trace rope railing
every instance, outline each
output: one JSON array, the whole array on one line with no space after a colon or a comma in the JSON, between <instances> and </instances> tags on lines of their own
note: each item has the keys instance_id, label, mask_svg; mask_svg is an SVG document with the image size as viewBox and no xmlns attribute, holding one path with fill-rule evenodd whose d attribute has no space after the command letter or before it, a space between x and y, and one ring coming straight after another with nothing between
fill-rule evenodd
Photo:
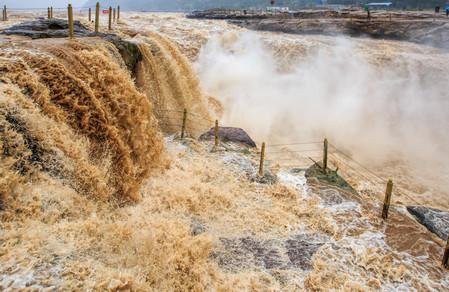
<instances>
[{"instance_id":1,"label":"rope railing","mask_svg":"<svg viewBox=\"0 0 449 292\"><path fill-rule=\"evenodd\" d=\"M159 121L159 125L167 132L181 132L181 138L184 138L188 134L193 135L199 133L203 131L210 130L214 125L214 121L201 115L191 112L186 109L185 110L171 109L155 109L154 112Z\"/></svg>"},{"instance_id":2,"label":"rope railing","mask_svg":"<svg viewBox=\"0 0 449 292\"><path fill-rule=\"evenodd\" d=\"M369 183L372 186L376 188L391 184L390 191L388 186L384 203L384 209L383 216L385 220L388 215L388 209L390 205L390 199L393 187L392 181L381 176L359 161L355 159L349 154L330 143L325 139L323 148L310 147L324 143L318 141L299 142L279 144L267 144L268 151L261 153L260 168L260 175L263 175L263 166L264 162L277 165L283 167L298 167L302 165L305 160L309 160L319 165L326 173L329 161L337 172L340 170L351 178L358 178ZM418 201L408 194L408 191L400 186L396 185L393 192L400 196L406 198L411 202L419 205ZM265 160L265 154L271 156ZM317 162L321 160L322 158L322 162ZM305 149L300 147L306 147ZM269 148L275 148L272 150ZM315 153L322 152L319 154Z\"/></svg>"},{"instance_id":3,"label":"rope railing","mask_svg":"<svg viewBox=\"0 0 449 292\"><path fill-rule=\"evenodd\" d=\"M353 167L349 166L349 163L339 159L333 155L333 157L337 159L339 163L343 163L350 168L356 173L361 176L367 181L374 185L384 185L388 180L387 178L383 178L379 175L374 172L360 162L356 160L348 154L343 151L339 149L333 144L328 144L334 149L336 153L342 155L347 161L351 161L363 170L374 178L374 180ZM419 205L419 202L412 197L407 193L408 191L400 186L396 185L393 192L408 199L412 202Z\"/></svg>"}]
</instances>

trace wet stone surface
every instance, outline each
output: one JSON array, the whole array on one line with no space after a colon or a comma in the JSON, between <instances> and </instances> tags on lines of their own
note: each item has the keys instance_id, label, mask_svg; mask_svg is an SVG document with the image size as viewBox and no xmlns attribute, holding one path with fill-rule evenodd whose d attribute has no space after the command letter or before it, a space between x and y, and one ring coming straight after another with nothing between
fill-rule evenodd
<instances>
[{"instance_id":1,"label":"wet stone surface","mask_svg":"<svg viewBox=\"0 0 449 292\"><path fill-rule=\"evenodd\" d=\"M299 234L291 238L262 240L254 237L248 237L233 239L220 238L222 249L213 253L213 256L221 267L227 270L232 271L247 269L253 267L268 269L279 269L284 270L288 269L309 270L312 268L312 257L318 250L323 245L329 240L318 234Z\"/></svg>"},{"instance_id":2,"label":"wet stone surface","mask_svg":"<svg viewBox=\"0 0 449 292\"><path fill-rule=\"evenodd\" d=\"M253 148L256 147L256 144L251 138L244 130L240 128L230 127L218 127L218 136L220 141L225 142L234 142L243 144ZM209 140L213 141L215 134L214 128L211 128L210 130L202 134L199 138L200 141L209 141Z\"/></svg>"},{"instance_id":3,"label":"wet stone surface","mask_svg":"<svg viewBox=\"0 0 449 292\"><path fill-rule=\"evenodd\" d=\"M23 22L12 26L4 30L1 34L10 35L20 35L29 37L33 39L54 38L63 38L68 37L68 21L64 19L56 19L58 18L49 19L39 18L35 20ZM100 32L96 33L84 25L79 21L74 20L74 37L93 37L95 36L100 37L112 43L118 49L129 71L134 74L135 67L142 57L137 45L133 42L127 41L114 34L109 34Z\"/></svg>"},{"instance_id":4,"label":"wet stone surface","mask_svg":"<svg viewBox=\"0 0 449 292\"><path fill-rule=\"evenodd\" d=\"M1 34L12 35L20 35L30 37L34 39L49 38L68 37L68 21L63 19L49 19L39 18L39 19L31 21L24 22L13 26L4 30ZM92 36L95 34L90 31L83 25L78 21L74 20L74 32L75 36Z\"/></svg>"},{"instance_id":5,"label":"wet stone surface","mask_svg":"<svg viewBox=\"0 0 449 292\"><path fill-rule=\"evenodd\" d=\"M437 209L424 207L420 206L407 206L408 212L412 214L417 220L419 222L423 225L430 231L434 233L444 240L447 240L449 235L449 212L442 211Z\"/></svg>"}]
</instances>

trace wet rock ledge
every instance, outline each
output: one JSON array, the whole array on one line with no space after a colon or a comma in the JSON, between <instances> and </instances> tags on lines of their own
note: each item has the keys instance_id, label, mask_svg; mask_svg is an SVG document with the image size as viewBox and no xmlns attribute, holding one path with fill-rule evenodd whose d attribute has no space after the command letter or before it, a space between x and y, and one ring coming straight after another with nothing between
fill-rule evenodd
<instances>
[{"instance_id":1,"label":"wet rock ledge","mask_svg":"<svg viewBox=\"0 0 449 292\"><path fill-rule=\"evenodd\" d=\"M407 206L408 212L414 216L417 220L419 222L423 225L430 231L434 233L443 240L447 240L449 235L449 212L442 211L437 209L419 206Z\"/></svg>"},{"instance_id":2,"label":"wet rock ledge","mask_svg":"<svg viewBox=\"0 0 449 292\"><path fill-rule=\"evenodd\" d=\"M63 38L68 37L68 21L63 19L55 19L57 18L50 19L38 18L38 19L17 24L10 27L1 32L1 34L8 35L17 35L29 37L33 39L58 38ZM87 37L100 37L114 44L120 53L129 71L134 73L135 66L142 58L140 51L135 43L125 40L114 34L96 33L84 25L79 21L74 21L74 34L76 38Z\"/></svg>"}]
</instances>

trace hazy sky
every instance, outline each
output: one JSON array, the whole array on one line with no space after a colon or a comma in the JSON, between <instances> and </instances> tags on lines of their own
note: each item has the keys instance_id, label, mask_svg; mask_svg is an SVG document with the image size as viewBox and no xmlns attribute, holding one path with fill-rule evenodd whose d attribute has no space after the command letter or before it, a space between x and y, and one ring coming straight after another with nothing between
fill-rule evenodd
<instances>
[{"instance_id":1,"label":"hazy sky","mask_svg":"<svg viewBox=\"0 0 449 292\"><path fill-rule=\"evenodd\" d=\"M48 6L59 7L66 7L68 3L72 3L73 6L78 7L83 5L86 1L87 0L70 0L72 1L64 0L2 0L1 4L11 8L47 8Z\"/></svg>"}]
</instances>

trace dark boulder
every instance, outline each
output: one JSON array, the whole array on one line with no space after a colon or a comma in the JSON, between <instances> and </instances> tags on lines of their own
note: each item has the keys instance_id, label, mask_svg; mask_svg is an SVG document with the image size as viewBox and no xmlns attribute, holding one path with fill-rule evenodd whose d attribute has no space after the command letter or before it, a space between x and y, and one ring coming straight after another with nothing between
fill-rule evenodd
<instances>
[{"instance_id":1,"label":"dark boulder","mask_svg":"<svg viewBox=\"0 0 449 292\"><path fill-rule=\"evenodd\" d=\"M219 127L218 132L218 136L220 141L227 142L233 142L240 143L246 145L250 147L256 147L256 144L243 129L239 128L231 127ZM215 135L214 132L214 128L212 128L207 132L202 134L199 138L199 140L213 140Z\"/></svg>"},{"instance_id":2,"label":"dark boulder","mask_svg":"<svg viewBox=\"0 0 449 292\"><path fill-rule=\"evenodd\" d=\"M407 210L422 224L430 231L434 233L444 240L448 240L449 230L449 212L443 211L437 209L419 206L407 206Z\"/></svg>"},{"instance_id":3,"label":"dark boulder","mask_svg":"<svg viewBox=\"0 0 449 292\"><path fill-rule=\"evenodd\" d=\"M12 35L20 35L29 37L34 39L47 38L57 38L68 37L68 21L63 19L50 19L38 18L38 19L17 24L11 27L4 30L1 34ZM83 25L78 21L74 21L74 32L75 36L92 36L96 34Z\"/></svg>"}]
</instances>

